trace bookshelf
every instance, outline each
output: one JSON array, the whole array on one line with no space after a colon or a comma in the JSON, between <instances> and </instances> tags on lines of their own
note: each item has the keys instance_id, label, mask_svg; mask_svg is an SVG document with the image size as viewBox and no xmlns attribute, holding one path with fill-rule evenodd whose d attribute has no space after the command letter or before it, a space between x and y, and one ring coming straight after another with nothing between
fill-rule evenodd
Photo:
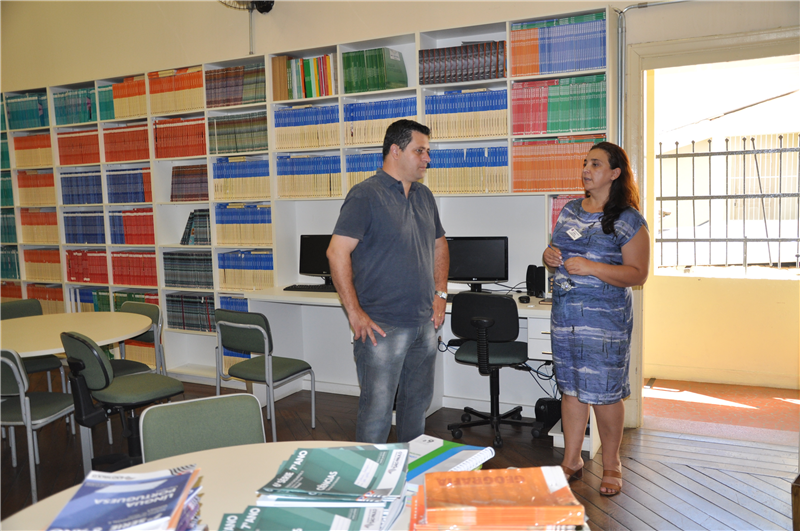
<instances>
[{"instance_id":1,"label":"bookshelf","mask_svg":"<svg viewBox=\"0 0 800 531\"><path fill-rule=\"evenodd\" d=\"M413 33L204 63L3 94L2 298L44 297L49 311L116 311L123 300L159 301L165 316L164 340L169 373L189 381L212 382L215 370L213 329L208 320L216 306L239 307L246 288L308 282L297 273L300 234L330 233L348 189L380 167L383 132L390 121L407 117L432 125L432 163L426 182L436 195L445 229L452 235L508 235L510 239L510 282L523 282L527 265L539 262L551 225L551 205L558 196L581 191L577 173L588 143L612 133L616 97L612 64L616 19L602 10ZM208 240L183 240L189 218L207 210ZM390 65L405 67L406 86L399 86ZM92 275L79 277L90 252ZM34 213L46 221L30 225ZM577 52L591 48L588 59Z\"/></svg>"}]
</instances>

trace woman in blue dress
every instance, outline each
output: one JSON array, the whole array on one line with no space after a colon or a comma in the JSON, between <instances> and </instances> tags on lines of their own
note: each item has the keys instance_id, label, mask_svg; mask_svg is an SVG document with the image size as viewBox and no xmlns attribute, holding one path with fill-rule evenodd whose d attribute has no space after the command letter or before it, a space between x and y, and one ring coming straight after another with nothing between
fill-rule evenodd
<instances>
[{"instance_id":1,"label":"woman in blue dress","mask_svg":"<svg viewBox=\"0 0 800 531\"><path fill-rule=\"evenodd\" d=\"M562 395L562 423L565 445L562 467L570 480L581 477L584 464L580 454L591 405L594 410L602 447L603 473L600 494L607 496L618 494L622 486L619 451L624 425L624 398L630 395L629 369L632 316L631 287L643 284L648 277L650 249L648 226L639 211L639 196L627 155L622 148L606 141L592 147L585 158L582 176L586 197L568 203L563 209L554 228L550 244L543 254L543 262L554 274L551 337L555 376Z\"/></svg>"}]
</instances>

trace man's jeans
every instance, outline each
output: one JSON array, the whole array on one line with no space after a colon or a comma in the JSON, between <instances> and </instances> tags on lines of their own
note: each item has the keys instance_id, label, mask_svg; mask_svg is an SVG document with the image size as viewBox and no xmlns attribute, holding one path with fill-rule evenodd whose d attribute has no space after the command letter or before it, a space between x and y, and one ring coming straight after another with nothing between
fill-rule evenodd
<instances>
[{"instance_id":1,"label":"man's jeans","mask_svg":"<svg viewBox=\"0 0 800 531\"><path fill-rule=\"evenodd\" d=\"M358 339L354 344L354 353L361 392L357 417L356 441L370 443L386 443L391 426L392 413L396 392L396 432L398 442L407 442L424 433L425 413L431 402L433 393L435 363L437 352L436 330L433 322L429 321L416 327L406 328L377 323L387 333L385 338L376 333L377 347L368 339L363 343Z\"/></svg>"}]
</instances>

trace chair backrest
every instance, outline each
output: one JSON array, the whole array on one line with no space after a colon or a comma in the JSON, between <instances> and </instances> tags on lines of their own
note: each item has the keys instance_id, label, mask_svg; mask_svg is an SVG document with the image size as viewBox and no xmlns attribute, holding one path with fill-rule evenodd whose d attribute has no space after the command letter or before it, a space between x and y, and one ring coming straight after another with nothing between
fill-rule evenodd
<instances>
[{"instance_id":1,"label":"chair backrest","mask_svg":"<svg viewBox=\"0 0 800 531\"><path fill-rule=\"evenodd\" d=\"M182 454L209 449L265 442L263 419L260 404L252 394L231 394L163 404L150 407L143 412L140 419L140 429L143 459L146 462Z\"/></svg>"},{"instance_id":2,"label":"chair backrest","mask_svg":"<svg viewBox=\"0 0 800 531\"><path fill-rule=\"evenodd\" d=\"M492 342L507 342L517 340L519 333L519 319L517 305L512 297L478 292L462 292L456 294L452 302L451 327L454 334L462 338L470 340L478 340L477 330L472 324L472 319L476 317L487 318L494 320L494 324L487 329L487 341Z\"/></svg>"},{"instance_id":3,"label":"chair backrest","mask_svg":"<svg viewBox=\"0 0 800 531\"><path fill-rule=\"evenodd\" d=\"M159 306L154 304L132 301L127 301L122 304L120 312L133 313L145 316L151 319L152 326L150 330L131 339L138 341L149 343L155 343L156 339L156 333L160 332L161 314Z\"/></svg>"},{"instance_id":4,"label":"chair backrest","mask_svg":"<svg viewBox=\"0 0 800 531\"><path fill-rule=\"evenodd\" d=\"M114 372L109 360L104 351L90 338L76 332L63 332L60 336L63 347L68 358L73 358L82 361L85 367L79 372L84 378L89 389L94 391L108 387L114 379Z\"/></svg>"},{"instance_id":5,"label":"chair backrest","mask_svg":"<svg viewBox=\"0 0 800 531\"><path fill-rule=\"evenodd\" d=\"M272 338L269 323L266 317L260 313L250 312L242 312L230 310L215 309L215 318L219 335L219 340L223 347L233 350L264 354L272 352ZM225 322L258 326L266 332L268 344L265 349L263 334L256 330L250 330L225 326Z\"/></svg>"},{"instance_id":6,"label":"chair backrest","mask_svg":"<svg viewBox=\"0 0 800 531\"><path fill-rule=\"evenodd\" d=\"M41 303L38 299L22 299L24 300L10 301L0 303L0 320L4 320L41 315L43 314Z\"/></svg>"},{"instance_id":7,"label":"chair backrest","mask_svg":"<svg viewBox=\"0 0 800 531\"><path fill-rule=\"evenodd\" d=\"M0 353L0 393L4 396L18 396L27 392L29 385L27 374L22 361L19 355L16 351L8 349L3 349Z\"/></svg>"}]
</instances>

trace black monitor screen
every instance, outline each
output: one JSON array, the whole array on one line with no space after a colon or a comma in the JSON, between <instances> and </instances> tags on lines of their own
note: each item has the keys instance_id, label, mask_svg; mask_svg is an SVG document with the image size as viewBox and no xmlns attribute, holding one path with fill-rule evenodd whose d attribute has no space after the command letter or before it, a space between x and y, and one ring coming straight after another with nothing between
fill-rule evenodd
<instances>
[{"instance_id":1,"label":"black monitor screen","mask_svg":"<svg viewBox=\"0 0 800 531\"><path fill-rule=\"evenodd\" d=\"M329 264L327 259L326 252L331 239L331 235L300 235L299 269L300 275L330 277L331 273Z\"/></svg>"},{"instance_id":2,"label":"black monitor screen","mask_svg":"<svg viewBox=\"0 0 800 531\"><path fill-rule=\"evenodd\" d=\"M508 280L508 237L502 236L494 237L447 237L450 259L448 282L470 283L474 290L479 290L479 285L485 283L504 282Z\"/></svg>"}]
</instances>

